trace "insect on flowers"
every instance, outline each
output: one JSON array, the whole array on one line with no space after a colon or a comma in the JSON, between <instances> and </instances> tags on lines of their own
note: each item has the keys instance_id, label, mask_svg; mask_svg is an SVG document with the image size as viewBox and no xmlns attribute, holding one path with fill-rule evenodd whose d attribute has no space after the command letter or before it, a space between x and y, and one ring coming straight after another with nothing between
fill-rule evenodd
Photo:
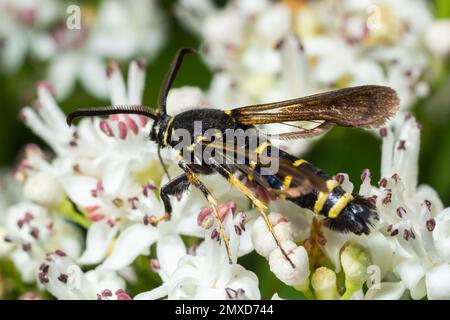
<instances>
[{"instance_id":1,"label":"insect on flowers","mask_svg":"<svg viewBox=\"0 0 450 320\"><path fill-rule=\"evenodd\" d=\"M370 85L348 88L280 102L248 106L226 110L210 109L195 109L186 111L176 115L170 115L166 113L167 96L186 53L196 52L189 48L181 48L176 55L161 87L157 111L140 105L116 106L76 110L68 115L67 120L69 126L76 117L121 114L137 114L146 116L154 120L149 136L158 146L158 154L164 170L168 173L160 155L161 148L171 147L177 150L179 166L183 173L171 180L159 190L165 209L165 214L149 222L154 224L170 219L172 209L169 196L179 196L192 185L202 192L213 209L229 258L230 254L228 237L220 219L215 198L201 180L201 175L218 173L249 198L264 219L278 246L293 267L295 267L282 248L266 215L267 203L259 199L255 191L250 185L261 187L272 196L288 200L319 215L324 216L325 225L334 230L341 232L352 232L358 235L370 233L369 227L377 215L374 204L367 198L345 192L338 182L305 160L296 157L272 146L269 139L292 140L314 136L324 133L335 125L349 127L371 128L380 126L398 110L399 99L395 91L389 87ZM284 133L261 135L255 125L277 123L299 129ZM309 129L296 125L294 121L307 121L319 124ZM181 149L179 130L189 133L188 144L184 141ZM202 127L199 134L195 134L195 123L201 123ZM240 135L235 132L245 132L244 138ZM271 170L275 162L277 170Z\"/></svg>"}]
</instances>

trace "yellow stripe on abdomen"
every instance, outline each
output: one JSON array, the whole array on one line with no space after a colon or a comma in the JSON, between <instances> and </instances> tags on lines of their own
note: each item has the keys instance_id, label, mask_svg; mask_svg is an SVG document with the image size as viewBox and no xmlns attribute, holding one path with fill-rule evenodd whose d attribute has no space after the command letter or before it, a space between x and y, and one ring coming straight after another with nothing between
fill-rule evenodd
<instances>
[{"instance_id":1,"label":"yellow stripe on abdomen","mask_svg":"<svg viewBox=\"0 0 450 320\"><path fill-rule=\"evenodd\" d=\"M353 200L353 196L349 193L345 193L345 194L341 196L338 200L329 211L328 213L328 217L331 218L336 218L348 204L349 203Z\"/></svg>"},{"instance_id":2,"label":"yellow stripe on abdomen","mask_svg":"<svg viewBox=\"0 0 450 320\"><path fill-rule=\"evenodd\" d=\"M331 179L326 181L328 192L319 192L317 199L314 205L314 213L319 214L322 210L325 203L328 198L329 194L333 191L333 189L340 185L339 184L336 180Z\"/></svg>"}]
</instances>

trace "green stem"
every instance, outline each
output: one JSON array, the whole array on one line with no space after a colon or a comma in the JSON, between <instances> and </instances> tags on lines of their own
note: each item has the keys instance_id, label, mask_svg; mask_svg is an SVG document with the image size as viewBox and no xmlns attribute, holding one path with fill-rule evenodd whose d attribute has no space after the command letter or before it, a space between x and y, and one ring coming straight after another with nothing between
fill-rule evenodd
<instances>
[{"instance_id":1,"label":"green stem","mask_svg":"<svg viewBox=\"0 0 450 320\"><path fill-rule=\"evenodd\" d=\"M306 289L308 290L303 291L303 293L307 300L314 300L316 299L314 294L311 289L311 288Z\"/></svg>"},{"instance_id":2,"label":"green stem","mask_svg":"<svg viewBox=\"0 0 450 320\"><path fill-rule=\"evenodd\" d=\"M346 290L342 296L341 295L340 300L349 300L355 292L359 290L362 286L362 284L356 283L350 281L346 281L345 285L346 289Z\"/></svg>"}]
</instances>

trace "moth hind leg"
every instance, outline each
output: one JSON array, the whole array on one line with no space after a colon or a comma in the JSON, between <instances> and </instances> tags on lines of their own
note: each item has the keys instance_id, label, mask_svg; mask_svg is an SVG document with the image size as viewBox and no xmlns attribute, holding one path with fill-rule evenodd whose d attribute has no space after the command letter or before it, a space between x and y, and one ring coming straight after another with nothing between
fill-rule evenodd
<instances>
[{"instance_id":1,"label":"moth hind leg","mask_svg":"<svg viewBox=\"0 0 450 320\"><path fill-rule=\"evenodd\" d=\"M267 215L264 210L268 208L264 203L257 198L256 195L237 178L233 175L231 171L227 169L224 165L219 164L215 159L211 158L210 161L212 166L214 166L218 173L228 180L230 184L234 186L251 200L253 205L255 206L262 217L265 223L273 237L275 241L277 246L281 251L284 256L293 268L295 268L295 265L289 257L285 250L282 247L280 241L275 233L274 228Z\"/></svg>"}]
</instances>

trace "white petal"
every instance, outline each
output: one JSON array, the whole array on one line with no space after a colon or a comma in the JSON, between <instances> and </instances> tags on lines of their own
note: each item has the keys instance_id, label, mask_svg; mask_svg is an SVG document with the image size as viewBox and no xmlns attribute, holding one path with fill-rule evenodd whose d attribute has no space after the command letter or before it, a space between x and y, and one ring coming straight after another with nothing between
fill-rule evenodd
<instances>
[{"instance_id":1,"label":"white petal","mask_svg":"<svg viewBox=\"0 0 450 320\"><path fill-rule=\"evenodd\" d=\"M448 262L445 262L440 265L433 268L427 272L426 277L426 284L427 296L429 300L450 300L450 266Z\"/></svg>"},{"instance_id":2,"label":"white petal","mask_svg":"<svg viewBox=\"0 0 450 320\"><path fill-rule=\"evenodd\" d=\"M130 63L129 67L128 76L128 103L133 104L141 104L142 102L143 94L145 86L145 71L144 66L140 66L138 61L135 60Z\"/></svg>"},{"instance_id":3,"label":"white petal","mask_svg":"<svg viewBox=\"0 0 450 320\"><path fill-rule=\"evenodd\" d=\"M103 163L103 167L102 178L104 189L106 194L112 195L116 195L119 191L119 190L124 184L125 179L129 177L129 164L121 159L114 160L110 159L106 159Z\"/></svg>"},{"instance_id":4,"label":"white petal","mask_svg":"<svg viewBox=\"0 0 450 320\"><path fill-rule=\"evenodd\" d=\"M106 71L107 68L105 64L100 58L90 56L84 58L80 66L80 81L84 88L92 95L98 98L106 99L108 96L108 89Z\"/></svg>"},{"instance_id":5,"label":"white petal","mask_svg":"<svg viewBox=\"0 0 450 320\"><path fill-rule=\"evenodd\" d=\"M227 288L231 288L235 290L243 289L245 292L245 298L253 300L260 300L261 296L259 289L259 282L257 276L252 272L246 269L239 265L235 265L233 272L233 278L227 283Z\"/></svg>"},{"instance_id":6,"label":"white petal","mask_svg":"<svg viewBox=\"0 0 450 320\"><path fill-rule=\"evenodd\" d=\"M97 201L97 199L93 198L90 191L96 189L97 184L97 180L93 178L86 176L61 176L60 181L61 185L69 198L77 204L85 207L94 205Z\"/></svg>"},{"instance_id":7,"label":"white petal","mask_svg":"<svg viewBox=\"0 0 450 320\"><path fill-rule=\"evenodd\" d=\"M143 253L144 250L148 250L151 245L161 236L156 230L158 229L140 224L135 224L125 229L119 236L114 246L112 253L105 261L102 266L106 269L117 270L127 266L133 262L136 257Z\"/></svg>"},{"instance_id":8,"label":"white petal","mask_svg":"<svg viewBox=\"0 0 450 320\"><path fill-rule=\"evenodd\" d=\"M108 85L111 98L111 104L116 105L126 104L128 103L127 99L126 88L124 80L118 65L114 64L110 66L111 70L108 80Z\"/></svg>"},{"instance_id":9,"label":"white petal","mask_svg":"<svg viewBox=\"0 0 450 320\"><path fill-rule=\"evenodd\" d=\"M159 299L168 295L168 284L164 284L150 291L144 292L139 294L134 297L134 300L154 300Z\"/></svg>"},{"instance_id":10,"label":"white petal","mask_svg":"<svg viewBox=\"0 0 450 320\"><path fill-rule=\"evenodd\" d=\"M253 219L253 220L246 223L245 225L246 231L243 232L239 238L239 248L238 257L241 257L253 251L254 249L253 243L252 240L252 233L253 225L255 221L255 219Z\"/></svg>"},{"instance_id":11,"label":"white petal","mask_svg":"<svg viewBox=\"0 0 450 320\"><path fill-rule=\"evenodd\" d=\"M8 72L14 72L23 62L27 52L27 36L22 32L15 32L12 30L7 30L11 33L5 40L6 45L1 49L2 67Z\"/></svg>"},{"instance_id":12,"label":"white petal","mask_svg":"<svg viewBox=\"0 0 450 320\"><path fill-rule=\"evenodd\" d=\"M106 221L102 220L102 221L93 223L89 228L87 234L86 245L86 249L78 261L81 264L95 264L101 262L107 254L107 251L114 237L118 230L118 224L112 228L108 225Z\"/></svg>"},{"instance_id":13,"label":"white petal","mask_svg":"<svg viewBox=\"0 0 450 320\"><path fill-rule=\"evenodd\" d=\"M181 238L177 235L167 235L158 240L157 245L157 254L158 260L162 270L166 275L170 277L176 268L180 259L187 254L186 248Z\"/></svg>"},{"instance_id":14,"label":"white petal","mask_svg":"<svg viewBox=\"0 0 450 320\"><path fill-rule=\"evenodd\" d=\"M350 239L350 235L340 233L332 231L327 228L323 228L323 233L326 240L326 244L322 248L327 257L331 260L335 267L335 272L338 273L341 267L340 260L340 252L345 243Z\"/></svg>"},{"instance_id":15,"label":"white petal","mask_svg":"<svg viewBox=\"0 0 450 320\"><path fill-rule=\"evenodd\" d=\"M58 131L65 136L71 133L70 129L65 122L66 117L56 102L54 98L49 90L47 86L38 86L38 98L40 103L42 107L39 112L44 120L50 128L54 128L56 132Z\"/></svg>"},{"instance_id":16,"label":"white petal","mask_svg":"<svg viewBox=\"0 0 450 320\"><path fill-rule=\"evenodd\" d=\"M410 290L413 299L421 299L426 295L424 274L425 276L425 270L424 268L417 259L410 259L401 263L394 269L396 273L398 273L402 280L406 288Z\"/></svg>"},{"instance_id":17,"label":"white petal","mask_svg":"<svg viewBox=\"0 0 450 320\"><path fill-rule=\"evenodd\" d=\"M368 290L365 296L365 300L397 300L401 298L405 290L405 288L402 282L386 282L379 284L380 288L373 288Z\"/></svg>"},{"instance_id":18,"label":"white petal","mask_svg":"<svg viewBox=\"0 0 450 320\"><path fill-rule=\"evenodd\" d=\"M79 57L74 54L62 54L52 59L48 71L48 78L51 83L54 87L58 98L61 99L67 98L71 93L75 85L75 82L79 74Z\"/></svg>"},{"instance_id":19,"label":"white petal","mask_svg":"<svg viewBox=\"0 0 450 320\"><path fill-rule=\"evenodd\" d=\"M381 278L384 278L387 272L392 271L394 260L393 262L394 257L393 250L390 243L387 238L379 232L374 232L370 233L372 235L360 237L359 244L369 249L372 261L372 264L378 266L381 271Z\"/></svg>"},{"instance_id":20,"label":"white petal","mask_svg":"<svg viewBox=\"0 0 450 320\"><path fill-rule=\"evenodd\" d=\"M446 209L439 213L435 218L436 222L436 226L433 232L434 242L440 253L445 259L450 259L450 208L446 208Z\"/></svg>"},{"instance_id":21,"label":"white petal","mask_svg":"<svg viewBox=\"0 0 450 320\"><path fill-rule=\"evenodd\" d=\"M167 98L167 109L168 113L173 115L178 114L182 112L196 108L203 105L205 100L205 96L202 90L197 87L183 86L184 87L171 89Z\"/></svg>"}]
</instances>

